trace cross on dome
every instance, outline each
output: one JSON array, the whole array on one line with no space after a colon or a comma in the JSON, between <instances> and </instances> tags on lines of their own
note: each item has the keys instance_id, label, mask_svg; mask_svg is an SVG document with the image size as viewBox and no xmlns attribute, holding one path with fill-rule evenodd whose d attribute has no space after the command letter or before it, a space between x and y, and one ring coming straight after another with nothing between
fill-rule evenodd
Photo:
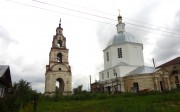
<instances>
[{"instance_id":1,"label":"cross on dome","mask_svg":"<svg viewBox=\"0 0 180 112\"><path fill-rule=\"evenodd\" d=\"M122 23L122 16L120 14L120 9L117 11L119 11L118 22L118 23Z\"/></svg>"}]
</instances>

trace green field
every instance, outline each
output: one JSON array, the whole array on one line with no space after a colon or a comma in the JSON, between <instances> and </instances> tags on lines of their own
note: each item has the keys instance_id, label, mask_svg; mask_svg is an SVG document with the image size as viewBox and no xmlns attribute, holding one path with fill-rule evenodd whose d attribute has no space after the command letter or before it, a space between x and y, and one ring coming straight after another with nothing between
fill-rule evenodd
<instances>
[{"instance_id":1,"label":"green field","mask_svg":"<svg viewBox=\"0 0 180 112\"><path fill-rule=\"evenodd\" d=\"M147 93L139 93L135 94L131 93L123 93L115 95L99 94L95 94L85 93L78 95L62 97L61 96L57 96L53 98L49 98L43 97L39 98L38 106L37 108L37 112L180 112L180 93L179 89L174 91L162 93L157 92Z\"/></svg>"}]
</instances>

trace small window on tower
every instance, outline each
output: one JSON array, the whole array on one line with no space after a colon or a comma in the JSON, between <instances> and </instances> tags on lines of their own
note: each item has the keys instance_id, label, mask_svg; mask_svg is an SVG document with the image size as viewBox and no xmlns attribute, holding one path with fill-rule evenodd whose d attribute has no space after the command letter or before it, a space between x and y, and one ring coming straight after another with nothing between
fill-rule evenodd
<instances>
[{"instance_id":1,"label":"small window on tower","mask_svg":"<svg viewBox=\"0 0 180 112\"><path fill-rule=\"evenodd\" d=\"M109 61L109 54L110 53L106 52L107 61Z\"/></svg>"},{"instance_id":2,"label":"small window on tower","mask_svg":"<svg viewBox=\"0 0 180 112\"><path fill-rule=\"evenodd\" d=\"M118 58L122 58L122 48L119 48L117 49L118 53Z\"/></svg>"},{"instance_id":3,"label":"small window on tower","mask_svg":"<svg viewBox=\"0 0 180 112\"><path fill-rule=\"evenodd\" d=\"M59 68L59 71L61 71L61 68Z\"/></svg>"}]
</instances>

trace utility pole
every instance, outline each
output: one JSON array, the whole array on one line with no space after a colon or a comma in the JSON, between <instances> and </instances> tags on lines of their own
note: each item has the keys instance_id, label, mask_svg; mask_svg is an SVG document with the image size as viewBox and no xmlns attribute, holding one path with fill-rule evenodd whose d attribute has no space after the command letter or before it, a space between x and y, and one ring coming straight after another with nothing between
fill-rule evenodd
<instances>
[{"instance_id":1,"label":"utility pole","mask_svg":"<svg viewBox=\"0 0 180 112\"><path fill-rule=\"evenodd\" d=\"M117 73L116 74L116 94L118 90L118 84Z\"/></svg>"},{"instance_id":2,"label":"utility pole","mask_svg":"<svg viewBox=\"0 0 180 112\"><path fill-rule=\"evenodd\" d=\"M90 79L90 93L91 91L91 75L89 75Z\"/></svg>"},{"instance_id":3,"label":"utility pole","mask_svg":"<svg viewBox=\"0 0 180 112\"><path fill-rule=\"evenodd\" d=\"M155 68L156 67L154 58L152 59L154 67Z\"/></svg>"}]
</instances>

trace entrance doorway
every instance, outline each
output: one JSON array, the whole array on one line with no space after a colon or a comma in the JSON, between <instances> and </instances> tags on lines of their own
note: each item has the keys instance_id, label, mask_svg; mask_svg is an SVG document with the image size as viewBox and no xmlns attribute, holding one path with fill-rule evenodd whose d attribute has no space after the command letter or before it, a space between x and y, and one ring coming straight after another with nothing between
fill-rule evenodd
<instances>
[{"instance_id":1,"label":"entrance doorway","mask_svg":"<svg viewBox=\"0 0 180 112\"><path fill-rule=\"evenodd\" d=\"M138 82L134 82L133 84L134 90L135 92L139 92L139 87Z\"/></svg>"},{"instance_id":2,"label":"entrance doorway","mask_svg":"<svg viewBox=\"0 0 180 112\"><path fill-rule=\"evenodd\" d=\"M162 91L164 91L163 82L164 81L160 81L161 92Z\"/></svg>"},{"instance_id":3,"label":"entrance doorway","mask_svg":"<svg viewBox=\"0 0 180 112\"><path fill-rule=\"evenodd\" d=\"M111 91L111 87L109 85L107 88L107 91L110 95Z\"/></svg>"},{"instance_id":4,"label":"entrance doorway","mask_svg":"<svg viewBox=\"0 0 180 112\"><path fill-rule=\"evenodd\" d=\"M55 89L57 94L59 94L63 95L64 87L64 83L63 79L59 78L57 79L56 80L56 88Z\"/></svg>"}]
</instances>

